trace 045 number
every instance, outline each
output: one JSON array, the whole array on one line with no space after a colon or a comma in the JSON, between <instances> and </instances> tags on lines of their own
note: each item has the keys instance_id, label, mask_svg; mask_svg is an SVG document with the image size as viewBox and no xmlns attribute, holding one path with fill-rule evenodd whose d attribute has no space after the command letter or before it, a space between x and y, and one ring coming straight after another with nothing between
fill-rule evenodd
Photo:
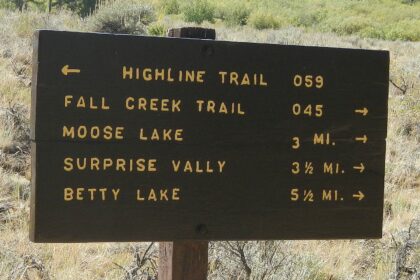
<instances>
[{"instance_id":1,"label":"045 number","mask_svg":"<svg viewBox=\"0 0 420 280\"><path fill-rule=\"evenodd\" d=\"M323 115L323 105L321 104L314 104L302 105L298 103L294 103L292 107L292 111L293 115L297 116L302 115L313 116L318 117L322 117Z\"/></svg>"}]
</instances>

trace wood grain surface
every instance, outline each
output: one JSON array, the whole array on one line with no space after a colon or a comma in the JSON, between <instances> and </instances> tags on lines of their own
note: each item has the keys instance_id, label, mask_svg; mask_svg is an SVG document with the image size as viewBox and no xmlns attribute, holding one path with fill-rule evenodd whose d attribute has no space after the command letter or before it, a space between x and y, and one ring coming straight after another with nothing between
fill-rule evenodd
<instances>
[{"instance_id":1,"label":"wood grain surface","mask_svg":"<svg viewBox=\"0 0 420 280\"><path fill-rule=\"evenodd\" d=\"M31 239L36 242L223 240L377 238L382 236L382 222L388 89L389 52L381 51L277 45L204 40L52 31L42 30L35 37L31 120L32 160Z\"/></svg>"}]
</instances>

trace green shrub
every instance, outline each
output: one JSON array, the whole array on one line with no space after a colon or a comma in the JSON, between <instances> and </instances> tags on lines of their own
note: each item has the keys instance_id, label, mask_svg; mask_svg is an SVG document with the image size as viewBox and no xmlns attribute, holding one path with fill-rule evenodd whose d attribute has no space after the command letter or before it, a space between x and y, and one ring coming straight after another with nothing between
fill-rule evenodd
<instances>
[{"instance_id":1,"label":"green shrub","mask_svg":"<svg viewBox=\"0 0 420 280\"><path fill-rule=\"evenodd\" d=\"M18 8L14 5L13 1L5 0L0 0L0 9L16 9Z\"/></svg>"},{"instance_id":2,"label":"green shrub","mask_svg":"<svg viewBox=\"0 0 420 280\"><path fill-rule=\"evenodd\" d=\"M370 26L374 26L374 22L372 22L369 18L361 16L349 16L351 17L339 18L340 17L330 19L325 22L326 31L332 31L341 35L346 35L357 34L361 32Z\"/></svg>"},{"instance_id":3,"label":"green shrub","mask_svg":"<svg viewBox=\"0 0 420 280\"><path fill-rule=\"evenodd\" d=\"M295 15L292 21L296 26L308 27L312 27L318 25L326 16L326 15L325 11L319 10L303 10L305 11L299 13Z\"/></svg>"},{"instance_id":4,"label":"green shrub","mask_svg":"<svg viewBox=\"0 0 420 280\"><path fill-rule=\"evenodd\" d=\"M264 13L260 12L252 13L249 19L250 24L255 28L259 30L264 29L271 29L269 28L275 29L280 27L280 23L278 19L271 14Z\"/></svg>"},{"instance_id":5,"label":"green shrub","mask_svg":"<svg viewBox=\"0 0 420 280\"><path fill-rule=\"evenodd\" d=\"M83 21L72 13L68 11L64 10L60 10L52 16L46 13L37 11L27 11L20 13L19 11L19 17L13 16L8 17L7 23L14 34L21 38L25 38L29 39L32 38L33 34L36 29L50 29L73 30L83 30Z\"/></svg>"},{"instance_id":6,"label":"green shrub","mask_svg":"<svg viewBox=\"0 0 420 280\"><path fill-rule=\"evenodd\" d=\"M228 8L225 14L224 15L224 20L230 25L246 25L248 22L249 17L251 11L246 6L242 5L235 5L232 7Z\"/></svg>"},{"instance_id":7,"label":"green shrub","mask_svg":"<svg viewBox=\"0 0 420 280\"><path fill-rule=\"evenodd\" d=\"M173 14L179 14L180 12L180 6L177 0L164 0L162 3L163 12L166 14L170 15Z\"/></svg>"},{"instance_id":8,"label":"green shrub","mask_svg":"<svg viewBox=\"0 0 420 280\"><path fill-rule=\"evenodd\" d=\"M150 25L147 30L149 35L156 36L166 36L168 28L163 24L159 23L154 23Z\"/></svg>"},{"instance_id":9,"label":"green shrub","mask_svg":"<svg viewBox=\"0 0 420 280\"><path fill-rule=\"evenodd\" d=\"M38 3L33 1L27 0L0 0L0 8L4 9L17 10L21 11L25 10L28 5L33 4L38 4ZM31 3L32 2L34 3Z\"/></svg>"},{"instance_id":10,"label":"green shrub","mask_svg":"<svg viewBox=\"0 0 420 280\"><path fill-rule=\"evenodd\" d=\"M417 0L401 0L401 3L406 4L412 5L416 3L417 2L419 1Z\"/></svg>"},{"instance_id":11,"label":"green shrub","mask_svg":"<svg viewBox=\"0 0 420 280\"><path fill-rule=\"evenodd\" d=\"M91 14L95 9L97 5L100 0L76 0L78 1L72 0L51 0L52 2L52 6L57 10L63 9L67 9L77 13L83 17L85 17ZM46 7L48 1L43 0ZM104 1L106 0L101 0Z\"/></svg>"},{"instance_id":12,"label":"green shrub","mask_svg":"<svg viewBox=\"0 0 420 280\"><path fill-rule=\"evenodd\" d=\"M420 41L420 19L418 20L405 20L399 21L399 22L388 27L386 32L384 38L388 40L393 40L416 41Z\"/></svg>"},{"instance_id":13,"label":"green shrub","mask_svg":"<svg viewBox=\"0 0 420 280\"><path fill-rule=\"evenodd\" d=\"M369 26L365 28L358 33L361 37L374 38L382 39L385 38L385 32L381 28L370 26Z\"/></svg>"},{"instance_id":14,"label":"green shrub","mask_svg":"<svg viewBox=\"0 0 420 280\"><path fill-rule=\"evenodd\" d=\"M214 22L215 8L215 7L206 0L197 0L193 1L185 7L184 16L186 21L189 22L194 22L198 24L200 24L204 21Z\"/></svg>"},{"instance_id":15,"label":"green shrub","mask_svg":"<svg viewBox=\"0 0 420 280\"><path fill-rule=\"evenodd\" d=\"M43 14L44 13L35 12L29 11L31 12L26 12L21 14L19 21L15 21L10 24L13 24L14 30L18 36L18 37L25 38L31 38L31 37L36 29L40 29L48 27L48 19L47 15Z\"/></svg>"},{"instance_id":16,"label":"green shrub","mask_svg":"<svg viewBox=\"0 0 420 280\"><path fill-rule=\"evenodd\" d=\"M147 25L155 21L155 13L151 6L146 5L134 2L135 1L116 1L106 5L100 6L90 18L90 30L98 32L118 33L135 34L145 34Z\"/></svg>"}]
</instances>

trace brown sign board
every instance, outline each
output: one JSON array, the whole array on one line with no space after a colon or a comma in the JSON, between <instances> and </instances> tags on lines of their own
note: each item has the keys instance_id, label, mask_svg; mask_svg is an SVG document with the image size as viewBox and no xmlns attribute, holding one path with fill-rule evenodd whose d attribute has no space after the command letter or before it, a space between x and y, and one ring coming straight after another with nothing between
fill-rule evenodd
<instances>
[{"instance_id":1,"label":"brown sign board","mask_svg":"<svg viewBox=\"0 0 420 280\"><path fill-rule=\"evenodd\" d=\"M43 30L35 33L32 102L32 184L30 236L34 242L145 241L198 240L319 239L379 238L382 234L385 147L387 120L389 53L385 51L294 46L188 39L51 31Z\"/></svg>"}]
</instances>

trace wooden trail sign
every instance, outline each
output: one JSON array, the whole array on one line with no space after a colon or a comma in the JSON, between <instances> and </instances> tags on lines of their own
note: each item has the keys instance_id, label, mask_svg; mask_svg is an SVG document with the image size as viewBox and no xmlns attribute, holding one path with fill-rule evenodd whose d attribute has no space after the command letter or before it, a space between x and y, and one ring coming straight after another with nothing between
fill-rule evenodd
<instances>
[{"instance_id":1,"label":"wooden trail sign","mask_svg":"<svg viewBox=\"0 0 420 280\"><path fill-rule=\"evenodd\" d=\"M285 239L379 238L382 233L385 143L386 134L389 60L389 52L360 50L244 43L189 39L47 31L39 31L35 40L32 103L32 165L31 240L40 242L134 241Z\"/></svg>"}]
</instances>

